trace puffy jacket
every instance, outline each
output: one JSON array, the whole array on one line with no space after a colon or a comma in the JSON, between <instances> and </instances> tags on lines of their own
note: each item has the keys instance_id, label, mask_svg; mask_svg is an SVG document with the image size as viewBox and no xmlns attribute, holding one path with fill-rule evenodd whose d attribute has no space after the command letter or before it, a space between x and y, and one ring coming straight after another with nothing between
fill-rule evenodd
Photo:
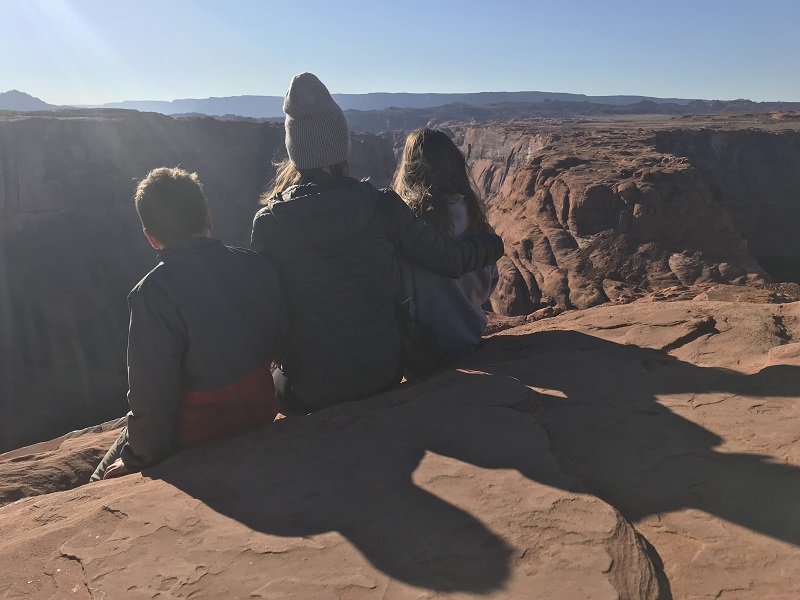
<instances>
[{"instance_id":1,"label":"puffy jacket","mask_svg":"<svg viewBox=\"0 0 800 600\"><path fill-rule=\"evenodd\" d=\"M130 322L128 349L129 404L127 445L122 450L122 460L130 470L138 470L163 459L174 450L249 430L274 420L277 410L272 377L269 368L285 337L286 325L285 307L277 274L264 258L249 250L224 246L220 241L208 238L193 238L168 245L159 255L160 263L134 287L129 296Z\"/></svg>"},{"instance_id":2,"label":"puffy jacket","mask_svg":"<svg viewBox=\"0 0 800 600\"><path fill-rule=\"evenodd\" d=\"M326 190L315 184L305 184L288 189L256 214L253 226L251 248L267 257L279 273L287 302L289 318L289 335L286 354L282 358L282 369L290 384L292 394L310 407L318 408L365 397L399 382L401 345L395 317L399 276L396 258L399 252L409 261L445 277L454 278L493 263L503 254L502 240L494 234L458 241L447 238L418 218L392 190L376 190L371 184L347 178L341 186Z\"/></svg>"}]
</instances>

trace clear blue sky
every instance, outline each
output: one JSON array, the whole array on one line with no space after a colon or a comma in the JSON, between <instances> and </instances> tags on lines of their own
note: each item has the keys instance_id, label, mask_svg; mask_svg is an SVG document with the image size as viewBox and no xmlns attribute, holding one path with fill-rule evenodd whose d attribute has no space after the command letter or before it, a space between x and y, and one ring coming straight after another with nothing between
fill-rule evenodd
<instances>
[{"instance_id":1,"label":"clear blue sky","mask_svg":"<svg viewBox=\"0 0 800 600\"><path fill-rule=\"evenodd\" d=\"M163 100L247 94L282 95L293 75L304 70L316 73L333 92L363 93L372 91L449 92L540 90L593 94L632 94L671 97L800 101L800 0L668 0L480 0L352 0L348 1L272 0L0 0L0 91L16 88L57 104L84 104L137 99Z\"/></svg>"}]
</instances>

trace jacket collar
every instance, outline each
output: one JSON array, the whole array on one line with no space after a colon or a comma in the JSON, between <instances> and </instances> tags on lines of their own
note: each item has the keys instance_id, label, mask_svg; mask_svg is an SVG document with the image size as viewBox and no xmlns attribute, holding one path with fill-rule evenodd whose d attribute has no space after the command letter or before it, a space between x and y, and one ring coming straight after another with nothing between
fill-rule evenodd
<instances>
[{"instance_id":1,"label":"jacket collar","mask_svg":"<svg viewBox=\"0 0 800 600\"><path fill-rule=\"evenodd\" d=\"M299 184L286 189L285 191L273 198L272 202L288 201L303 197L330 191L347 186L352 186L358 184L358 180L348 176L341 179L338 185L330 186L321 186L315 182L311 182L303 184Z\"/></svg>"},{"instance_id":2,"label":"jacket collar","mask_svg":"<svg viewBox=\"0 0 800 600\"><path fill-rule=\"evenodd\" d=\"M177 241L169 244L158 252L158 260L165 261L177 257L191 255L210 247L221 245L221 241L215 238L203 237L195 237L184 240Z\"/></svg>"}]
</instances>

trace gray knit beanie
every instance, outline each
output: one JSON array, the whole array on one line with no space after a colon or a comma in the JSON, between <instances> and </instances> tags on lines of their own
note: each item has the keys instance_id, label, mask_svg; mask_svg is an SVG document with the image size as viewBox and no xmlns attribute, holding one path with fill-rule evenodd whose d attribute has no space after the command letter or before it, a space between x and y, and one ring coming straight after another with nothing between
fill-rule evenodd
<instances>
[{"instance_id":1,"label":"gray knit beanie","mask_svg":"<svg viewBox=\"0 0 800 600\"><path fill-rule=\"evenodd\" d=\"M283 109L286 114L285 125L285 141L289 158L296 168L301 170L327 167L346 161L350 153L350 142L348 126L344 115L341 109L332 98L327 88L316 76L310 73L302 73L294 77L285 96Z\"/></svg>"}]
</instances>

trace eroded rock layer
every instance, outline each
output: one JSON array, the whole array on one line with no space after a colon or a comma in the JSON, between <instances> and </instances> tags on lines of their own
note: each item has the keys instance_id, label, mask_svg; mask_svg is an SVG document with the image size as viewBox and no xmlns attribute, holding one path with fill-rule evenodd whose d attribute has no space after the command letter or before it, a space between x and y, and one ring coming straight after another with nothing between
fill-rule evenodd
<instances>
[{"instance_id":1,"label":"eroded rock layer","mask_svg":"<svg viewBox=\"0 0 800 600\"><path fill-rule=\"evenodd\" d=\"M726 120L729 131L714 131L690 119L643 123L613 122L556 123L532 122L453 128L456 139L467 156L475 178L487 198L490 220L506 242L507 256L500 262L501 282L492 302L495 310L508 315L526 314L547 305L582 309L608 302L624 302L658 290L724 283L765 284L773 279L760 262L770 267L780 280L791 279L800 257L797 237L789 231L800 218L800 180L793 166L800 157L800 131L779 128L766 116L760 130L741 129L753 123Z\"/></svg>"}]
</instances>

